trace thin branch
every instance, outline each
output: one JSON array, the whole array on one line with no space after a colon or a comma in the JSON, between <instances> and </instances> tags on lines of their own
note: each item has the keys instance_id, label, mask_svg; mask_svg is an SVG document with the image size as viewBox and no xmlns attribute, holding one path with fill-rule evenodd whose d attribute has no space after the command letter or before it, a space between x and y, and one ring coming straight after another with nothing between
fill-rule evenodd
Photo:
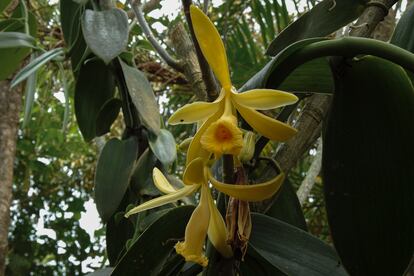
<instances>
[{"instance_id":1,"label":"thin branch","mask_svg":"<svg viewBox=\"0 0 414 276\"><path fill-rule=\"evenodd\" d=\"M185 16L196 51L200 67L202 73L202 77L206 87L208 99L210 102L216 99L218 95L219 87L217 82L214 77L213 73L210 67L201 51L200 47L196 38L192 24L189 8L192 3L192 0L182 0Z\"/></svg>"},{"instance_id":2,"label":"thin branch","mask_svg":"<svg viewBox=\"0 0 414 276\"><path fill-rule=\"evenodd\" d=\"M315 181L315 179L318 175L321 169L322 157L322 142L320 137L317 142L318 144L317 151L316 149L316 154L308 171L305 178L302 182L298 190L297 191L297 195L300 203L302 206L308 197L314 185Z\"/></svg>"},{"instance_id":3,"label":"thin branch","mask_svg":"<svg viewBox=\"0 0 414 276\"><path fill-rule=\"evenodd\" d=\"M150 28L144 17L142 10L142 6L140 2L141 1L135 0L131 2L131 6L134 12L139 24L141 28L148 40L163 60L170 66L180 72L184 71L183 70L183 67L181 62L171 57L167 51L160 45L150 29Z\"/></svg>"},{"instance_id":4,"label":"thin branch","mask_svg":"<svg viewBox=\"0 0 414 276\"><path fill-rule=\"evenodd\" d=\"M206 15L208 13L209 1L210 0L204 0L203 5L203 11Z\"/></svg>"}]
</instances>

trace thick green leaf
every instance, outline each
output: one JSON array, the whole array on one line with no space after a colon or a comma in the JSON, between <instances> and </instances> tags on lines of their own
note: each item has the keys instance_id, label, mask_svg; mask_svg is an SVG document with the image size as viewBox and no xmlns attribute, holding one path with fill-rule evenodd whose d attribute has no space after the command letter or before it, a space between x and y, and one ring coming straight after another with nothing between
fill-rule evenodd
<instances>
[{"instance_id":1,"label":"thick green leaf","mask_svg":"<svg viewBox=\"0 0 414 276\"><path fill-rule=\"evenodd\" d=\"M404 13L401 17L396 27L390 42L391 43L407 50L414 53L414 5L411 5Z\"/></svg>"},{"instance_id":2,"label":"thick green leaf","mask_svg":"<svg viewBox=\"0 0 414 276\"><path fill-rule=\"evenodd\" d=\"M101 11L85 10L82 22L82 29L85 40L88 46L94 54L101 58L105 63L109 63L112 59L116 57L126 48L128 40L128 17L125 11L115 8L114 9Z\"/></svg>"},{"instance_id":3,"label":"thick green leaf","mask_svg":"<svg viewBox=\"0 0 414 276\"><path fill-rule=\"evenodd\" d=\"M95 200L97 207L97 209L103 221L107 221L114 213L122 199L128 186L138 151L138 143L136 137L132 137L128 139L121 141L117 139L112 139L107 142L100 155L96 169L95 182Z\"/></svg>"},{"instance_id":4,"label":"thick green leaf","mask_svg":"<svg viewBox=\"0 0 414 276\"><path fill-rule=\"evenodd\" d=\"M332 75L328 61L326 58L319 58L305 63L294 70L277 88L281 90L292 92L303 92L326 93L333 93L334 89L334 83ZM271 83L269 83L269 87L273 88Z\"/></svg>"},{"instance_id":5,"label":"thick green leaf","mask_svg":"<svg viewBox=\"0 0 414 276\"><path fill-rule=\"evenodd\" d=\"M122 101L116 98L111 98L105 102L98 114L98 116L96 122L96 135L99 136L103 135L109 132L111 126L118 116L120 109L121 109Z\"/></svg>"},{"instance_id":6,"label":"thick green leaf","mask_svg":"<svg viewBox=\"0 0 414 276\"><path fill-rule=\"evenodd\" d=\"M159 191L155 186L152 179L152 173L153 169L156 165L157 159L151 150L148 147L141 155L138 160L134 169L131 179L131 186L137 194L151 196L156 196L161 195Z\"/></svg>"},{"instance_id":7,"label":"thick green leaf","mask_svg":"<svg viewBox=\"0 0 414 276\"><path fill-rule=\"evenodd\" d=\"M414 251L414 157L414 126L414 89L404 70L391 62L376 57L366 56L358 60L339 63L334 71L339 73L336 77L335 90L330 113L325 130L323 142L323 173L325 196L329 223L334 243L344 265L351 275L402 275Z\"/></svg>"},{"instance_id":8,"label":"thick green leaf","mask_svg":"<svg viewBox=\"0 0 414 276\"><path fill-rule=\"evenodd\" d=\"M257 276L261 275L276 276L282 276L287 275L278 269L269 262L258 253L249 245L244 261L240 263L240 269L241 275L246 276Z\"/></svg>"},{"instance_id":9,"label":"thick green leaf","mask_svg":"<svg viewBox=\"0 0 414 276\"><path fill-rule=\"evenodd\" d=\"M27 78L32 74L37 71L40 67L48 62L53 59L64 53L63 49L61 48L57 48L55 49L54 49L44 53L32 61L26 66L18 72L14 78L11 83L11 87L14 87Z\"/></svg>"},{"instance_id":10,"label":"thick green leaf","mask_svg":"<svg viewBox=\"0 0 414 276\"><path fill-rule=\"evenodd\" d=\"M273 56L277 55L281 51L293 43L306 38L319 37L327 36L343 26L356 19L362 12L365 6L365 0L324 0L303 15L280 33L271 43L267 50L266 54Z\"/></svg>"},{"instance_id":11,"label":"thick green leaf","mask_svg":"<svg viewBox=\"0 0 414 276\"><path fill-rule=\"evenodd\" d=\"M0 32L0 49L4 48L8 48L27 47L31 48L35 47L34 45L35 39L29 35L23 33L17 32Z\"/></svg>"},{"instance_id":12,"label":"thick green leaf","mask_svg":"<svg viewBox=\"0 0 414 276\"><path fill-rule=\"evenodd\" d=\"M267 63L265 67L257 73L242 86L239 91L245 91L258 88L262 88L269 87L276 88L280 86L283 81L279 79L275 80L278 75L278 69L281 64L288 59L296 54L300 50L306 46L314 43L326 40L325 38L312 38L308 39L302 40L292 44L281 52L269 62ZM305 86L308 84L301 84L301 86ZM314 83L312 79L310 83ZM323 75L326 76L325 72Z\"/></svg>"},{"instance_id":13,"label":"thick green leaf","mask_svg":"<svg viewBox=\"0 0 414 276\"><path fill-rule=\"evenodd\" d=\"M100 269L86 275L87 276L110 276L114 269L113 267L105 267L107 268Z\"/></svg>"},{"instance_id":14,"label":"thick green leaf","mask_svg":"<svg viewBox=\"0 0 414 276\"><path fill-rule=\"evenodd\" d=\"M157 136L151 136L149 140L149 144L152 151L157 158L165 165L170 165L175 160L177 155L176 152L176 147L175 140L173 136L169 131L165 129L161 129Z\"/></svg>"},{"instance_id":15,"label":"thick green leaf","mask_svg":"<svg viewBox=\"0 0 414 276\"><path fill-rule=\"evenodd\" d=\"M250 240L250 244L253 249L271 264L288 275L302 276L323 275L347 275L342 267L334 250L328 245L304 231L276 219L257 213L252 213L252 232Z\"/></svg>"},{"instance_id":16,"label":"thick green leaf","mask_svg":"<svg viewBox=\"0 0 414 276\"><path fill-rule=\"evenodd\" d=\"M20 47L18 48L6 48L0 49L0 59L1 63L0 70L0 80L4 80L17 70L19 68L22 61L25 58L30 54L32 48L24 47ZM18 21L12 19L23 18L22 11L19 5L15 10L10 20L5 20L7 24L6 26L1 26L3 27L2 31L12 32L16 32L25 33L25 26L23 21L20 20ZM36 36L37 28L36 20L32 13L29 12L28 15L29 31L31 36L34 37Z\"/></svg>"},{"instance_id":17,"label":"thick green leaf","mask_svg":"<svg viewBox=\"0 0 414 276\"><path fill-rule=\"evenodd\" d=\"M182 206L170 210L164 215L157 220L144 232L140 236L132 245L119 262L112 275L158 275L159 272L168 258L170 254L175 254L173 247L177 241L183 239L186 225L194 209L194 206Z\"/></svg>"},{"instance_id":18,"label":"thick green leaf","mask_svg":"<svg viewBox=\"0 0 414 276\"><path fill-rule=\"evenodd\" d=\"M307 232L307 225L298 198L294 189L288 180L286 179L283 184L278 193L275 201L271 208L266 212L266 215L275 218L299 228Z\"/></svg>"},{"instance_id":19,"label":"thick green leaf","mask_svg":"<svg viewBox=\"0 0 414 276\"><path fill-rule=\"evenodd\" d=\"M160 120L159 111L156 99L153 91L151 85L143 73L137 69L128 65L119 59L122 69L125 81L130 95L135 106L138 111L139 116L143 125L153 133L157 135L160 130Z\"/></svg>"},{"instance_id":20,"label":"thick green leaf","mask_svg":"<svg viewBox=\"0 0 414 276\"><path fill-rule=\"evenodd\" d=\"M111 71L103 62L98 59L89 60L89 61L81 67L75 89L75 112L79 128L85 140L88 141L92 140L96 135L96 126L98 117L101 110L104 105L109 99L113 98L115 86L115 81Z\"/></svg>"}]
</instances>

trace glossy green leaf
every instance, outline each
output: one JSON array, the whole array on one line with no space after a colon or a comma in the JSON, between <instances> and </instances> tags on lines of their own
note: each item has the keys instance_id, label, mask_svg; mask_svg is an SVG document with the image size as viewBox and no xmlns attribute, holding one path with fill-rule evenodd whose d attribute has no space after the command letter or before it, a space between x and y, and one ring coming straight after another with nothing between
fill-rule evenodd
<instances>
[{"instance_id":1,"label":"glossy green leaf","mask_svg":"<svg viewBox=\"0 0 414 276\"><path fill-rule=\"evenodd\" d=\"M307 232L307 225L303 214L302 209L297 196L295 190L287 179L286 179L277 194L274 203L270 208L265 214L268 216L275 218L299 228Z\"/></svg>"},{"instance_id":2,"label":"glossy green leaf","mask_svg":"<svg viewBox=\"0 0 414 276\"><path fill-rule=\"evenodd\" d=\"M149 142L150 147L155 156L165 165L168 165L175 161L177 155L176 152L176 147L175 140L173 136L169 131L165 129L161 129L159 133L156 137L150 137Z\"/></svg>"},{"instance_id":3,"label":"glossy green leaf","mask_svg":"<svg viewBox=\"0 0 414 276\"><path fill-rule=\"evenodd\" d=\"M156 165L157 159L151 150L148 147L141 155L138 160L134 169L133 174L131 180L131 186L135 192L141 195L156 196L160 195L160 193L153 183L152 177L152 173L153 169Z\"/></svg>"},{"instance_id":4,"label":"glossy green leaf","mask_svg":"<svg viewBox=\"0 0 414 276\"><path fill-rule=\"evenodd\" d=\"M283 81L278 78L279 73L279 66L285 62L285 61L293 56L300 50L306 46L314 43L326 40L325 38L310 38L308 39L302 40L292 44L281 52L269 62L266 65L263 69L258 72L242 86L239 90L241 91L245 91L258 88L276 88L281 85ZM301 86L306 85L305 83Z\"/></svg>"},{"instance_id":5,"label":"glossy green leaf","mask_svg":"<svg viewBox=\"0 0 414 276\"><path fill-rule=\"evenodd\" d=\"M79 128L85 140L88 141L92 140L96 135L96 126L99 113L104 105L109 99L113 98L115 86L115 81L112 73L108 67L103 62L98 59L89 60L89 61L81 67L75 89L75 113Z\"/></svg>"},{"instance_id":6,"label":"glossy green leaf","mask_svg":"<svg viewBox=\"0 0 414 276\"><path fill-rule=\"evenodd\" d=\"M135 106L138 111L139 116L141 121L144 126L150 130L153 134L158 134L160 130L160 118L159 111L156 99L153 91L151 85L143 73L137 69L133 67L129 66L121 60L119 60L121 65L125 81L130 95Z\"/></svg>"},{"instance_id":7,"label":"glossy green leaf","mask_svg":"<svg viewBox=\"0 0 414 276\"><path fill-rule=\"evenodd\" d=\"M129 139L121 141L117 139L112 139L107 142L100 155L97 166L95 178L95 200L98 211L103 221L107 221L113 214L121 201L128 186L138 151L138 140L134 137L129 138Z\"/></svg>"},{"instance_id":8,"label":"glossy green leaf","mask_svg":"<svg viewBox=\"0 0 414 276\"><path fill-rule=\"evenodd\" d=\"M273 218L257 213L252 213L252 232L250 240L250 244L253 249L271 264L288 275L308 276L317 275L347 275L340 263L334 249L315 237L293 226Z\"/></svg>"},{"instance_id":9,"label":"glossy green leaf","mask_svg":"<svg viewBox=\"0 0 414 276\"><path fill-rule=\"evenodd\" d=\"M249 246L244 261L240 263L240 269L241 275L246 275L257 276L261 275L276 276L283 276L287 275L274 266L268 261L264 258L258 253L256 251L253 247Z\"/></svg>"},{"instance_id":10,"label":"glossy green leaf","mask_svg":"<svg viewBox=\"0 0 414 276\"><path fill-rule=\"evenodd\" d=\"M113 9L101 11L85 10L81 25L84 37L87 44L94 54L101 58L105 63L109 63L112 59L116 57L126 48L128 40L128 17L125 11L115 8Z\"/></svg>"},{"instance_id":11,"label":"glossy green leaf","mask_svg":"<svg viewBox=\"0 0 414 276\"><path fill-rule=\"evenodd\" d=\"M321 37L326 36L356 19L363 11L367 1L363 0L324 0L319 3L308 12L303 15L285 29L272 41L267 50L266 54L274 56L293 43L303 39L315 37Z\"/></svg>"},{"instance_id":12,"label":"glossy green leaf","mask_svg":"<svg viewBox=\"0 0 414 276\"><path fill-rule=\"evenodd\" d=\"M31 52L31 48L25 47L21 47L17 48L6 48L0 49L0 59L1 63L0 70L0 80L4 80L16 71L20 67L21 63ZM23 16L19 5L15 10L10 19L11 20L7 20L6 24L1 31L14 32L19 32L23 34L25 31L25 27L23 22L14 20L12 19L22 18ZM28 17L29 29L31 37L35 37L37 32L37 27L36 20L32 13L28 12Z\"/></svg>"},{"instance_id":13,"label":"glossy green leaf","mask_svg":"<svg viewBox=\"0 0 414 276\"><path fill-rule=\"evenodd\" d=\"M11 87L14 87L27 78L32 74L37 71L40 67L48 62L53 59L63 54L64 52L62 48L57 48L55 49L54 49L44 53L32 61L26 66L18 72L14 78L11 83Z\"/></svg>"},{"instance_id":14,"label":"glossy green leaf","mask_svg":"<svg viewBox=\"0 0 414 276\"><path fill-rule=\"evenodd\" d=\"M34 44L35 42L34 38L29 35L23 33L17 32L0 32L0 49L5 48L10 48L27 47L31 48L35 47Z\"/></svg>"},{"instance_id":15,"label":"glossy green leaf","mask_svg":"<svg viewBox=\"0 0 414 276\"><path fill-rule=\"evenodd\" d=\"M131 246L121 259L115 268L112 275L116 276L121 275L159 275L159 273L170 254L175 254L173 247L177 241L183 239L186 225L194 209L194 206L183 206L172 209L165 214L148 227Z\"/></svg>"},{"instance_id":16,"label":"glossy green leaf","mask_svg":"<svg viewBox=\"0 0 414 276\"><path fill-rule=\"evenodd\" d=\"M104 103L101 109L98 114L96 122L96 135L99 136L103 135L109 132L111 126L118 116L119 113L121 108L122 102L122 101L116 98L111 98Z\"/></svg>"},{"instance_id":17,"label":"glossy green leaf","mask_svg":"<svg viewBox=\"0 0 414 276\"><path fill-rule=\"evenodd\" d=\"M319 58L305 63L300 66L293 71L277 88L284 91L295 92L302 92L325 93L333 93L334 89L334 82L330 68L328 60L325 58ZM272 87L272 83L269 83L269 87Z\"/></svg>"},{"instance_id":18,"label":"glossy green leaf","mask_svg":"<svg viewBox=\"0 0 414 276\"><path fill-rule=\"evenodd\" d=\"M24 128L26 127L30 119L32 109L34 102L34 98L36 90L37 74L35 71L34 73L29 76L26 84L25 91L25 101L24 116L22 126ZM32 62L35 58L35 54L32 54L31 59Z\"/></svg>"},{"instance_id":19,"label":"glossy green leaf","mask_svg":"<svg viewBox=\"0 0 414 276\"><path fill-rule=\"evenodd\" d=\"M391 43L409 51L414 53L414 5L411 4L401 17L395 29L392 37L390 43Z\"/></svg>"},{"instance_id":20,"label":"glossy green leaf","mask_svg":"<svg viewBox=\"0 0 414 276\"><path fill-rule=\"evenodd\" d=\"M328 219L334 243L344 265L351 275L402 275L412 256L414 249L414 187L413 183L414 175L414 128L412 123L414 119L414 89L404 70L400 67L386 60L370 56L366 56L355 61L347 61L337 64L335 90L330 113L325 129L323 144L323 177Z\"/></svg>"}]
</instances>

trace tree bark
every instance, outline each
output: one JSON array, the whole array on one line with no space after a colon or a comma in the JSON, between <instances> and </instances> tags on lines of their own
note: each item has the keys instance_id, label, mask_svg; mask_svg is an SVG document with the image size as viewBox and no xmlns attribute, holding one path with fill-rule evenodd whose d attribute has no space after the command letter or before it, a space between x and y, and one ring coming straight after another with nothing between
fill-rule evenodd
<instances>
[{"instance_id":1,"label":"tree bark","mask_svg":"<svg viewBox=\"0 0 414 276\"><path fill-rule=\"evenodd\" d=\"M0 81L0 164L0 275L4 275L6 264L6 258L8 251L8 233L10 222L10 208L12 197L13 170L15 157L18 125L22 99L22 91L21 86L11 90L9 81Z\"/></svg>"}]
</instances>

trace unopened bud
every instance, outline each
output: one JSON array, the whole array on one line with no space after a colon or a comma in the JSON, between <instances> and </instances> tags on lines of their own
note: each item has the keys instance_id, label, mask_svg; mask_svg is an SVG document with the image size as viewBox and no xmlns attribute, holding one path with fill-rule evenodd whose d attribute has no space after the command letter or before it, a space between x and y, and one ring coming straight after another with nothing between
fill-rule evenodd
<instances>
[{"instance_id":1,"label":"unopened bud","mask_svg":"<svg viewBox=\"0 0 414 276\"><path fill-rule=\"evenodd\" d=\"M241 162L246 162L250 161L253 157L255 149L256 136L254 132L250 131L246 131L244 134L243 143L243 147L239 155Z\"/></svg>"},{"instance_id":2,"label":"unopened bud","mask_svg":"<svg viewBox=\"0 0 414 276\"><path fill-rule=\"evenodd\" d=\"M191 142L193 138L194 137L190 137L185 139L178 145L178 150L184 152L186 152L188 149Z\"/></svg>"}]
</instances>

